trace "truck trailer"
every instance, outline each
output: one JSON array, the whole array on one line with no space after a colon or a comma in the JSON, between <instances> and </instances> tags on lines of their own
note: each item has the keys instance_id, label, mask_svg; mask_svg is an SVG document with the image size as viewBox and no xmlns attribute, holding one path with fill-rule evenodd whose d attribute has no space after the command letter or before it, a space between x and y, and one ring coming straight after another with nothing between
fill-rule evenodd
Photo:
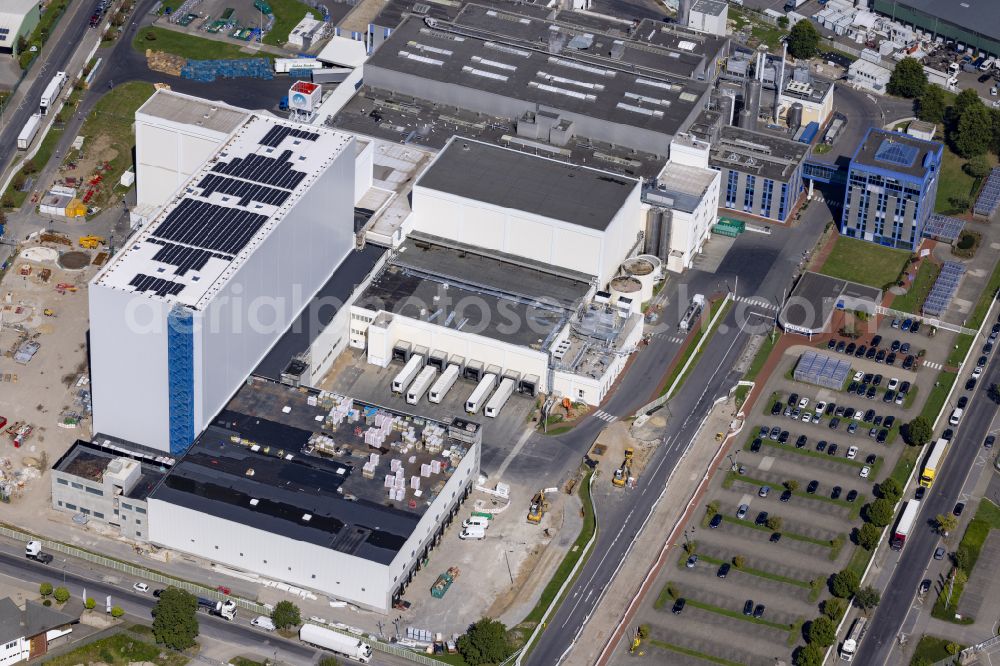
<instances>
[{"instance_id":1,"label":"truck trailer","mask_svg":"<svg viewBox=\"0 0 1000 666\"><path fill-rule=\"evenodd\" d=\"M431 385L437 373L435 368L429 365L424 367L410 385L406 393L406 403L413 405L417 404Z\"/></svg>"},{"instance_id":2,"label":"truck trailer","mask_svg":"<svg viewBox=\"0 0 1000 666\"><path fill-rule=\"evenodd\" d=\"M512 378L504 378L486 405L484 411L485 416L492 418L496 417L514 392L515 382Z\"/></svg>"},{"instance_id":3,"label":"truck trailer","mask_svg":"<svg viewBox=\"0 0 1000 666\"><path fill-rule=\"evenodd\" d=\"M392 392L402 394L404 393L409 385L423 366L424 357L419 354L414 354L409 359L401 371L397 374L392 383Z\"/></svg>"},{"instance_id":4,"label":"truck trailer","mask_svg":"<svg viewBox=\"0 0 1000 666\"><path fill-rule=\"evenodd\" d=\"M25 124L17 138L17 148L20 150L27 150L37 134L41 124L41 113L36 113L31 116Z\"/></svg>"},{"instance_id":5,"label":"truck trailer","mask_svg":"<svg viewBox=\"0 0 1000 666\"><path fill-rule=\"evenodd\" d=\"M890 545L891 549L898 551L902 549L916 521L920 506L920 501L914 499L908 501L903 511L893 535Z\"/></svg>"},{"instance_id":6,"label":"truck trailer","mask_svg":"<svg viewBox=\"0 0 1000 666\"><path fill-rule=\"evenodd\" d=\"M225 619L232 622L235 618L237 613L237 607L234 601L230 599L223 601L218 601L201 597L197 597L198 608L208 613Z\"/></svg>"},{"instance_id":7,"label":"truck trailer","mask_svg":"<svg viewBox=\"0 0 1000 666\"><path fill-rule=\"evenodd\" d=\"M430 390L428 398L431 403L439 404L455 383L459 374L459 366L455 364L449 364L442 374L433 385Z\"/></svg>"},{"instance_id":8,"label":"truck trailer","mask_svg":"<svg viewBox=\"0 0 1000 666\"><path fill-rule=\"evenodd\" d=\"M471 414L476 414L484 403L486 402L489 395L496 385L497 376L492 373L487 373L480 381L476 388L467 400L465 407L466 411Z\"/></svg>"},{"instance_id":9,"label":"truck trailer","mask_svg":"<svg viewBox=\"0 0 1000 666\"><path fill-rule=\"evenodd\" d=\"M860 616L855 621L849 633L847 638L842 645L840 652L840 656L841 660L851 662L857 651L858 646L864 635L866 624L866 617Z\"/></svg>"},{"instance_id":10,"label":"truck trailer","mask_svg":"<svg viewBox=\"0 0 1000 666\"><path fill-rule=\"evenodd\" d=\"M39 113L43 115L47 114L49 110L55 106L59 95L62 91L68 79L66 72L57 72L50 81L42 93L39 108Z\"/></svg>"},{"instance_id":11,"label":"truck trailer","mask_svg":"<svg viewBox=\"0 0 1000 666\"><path fill-rule=\"evenodd\" d=\"M372 655L372 647L358 637L346 635L317 625L307 623L302 626L299 633L299 637L301 641L336 653L361 663L370 663Z\"/></svg>"}]
</instances>

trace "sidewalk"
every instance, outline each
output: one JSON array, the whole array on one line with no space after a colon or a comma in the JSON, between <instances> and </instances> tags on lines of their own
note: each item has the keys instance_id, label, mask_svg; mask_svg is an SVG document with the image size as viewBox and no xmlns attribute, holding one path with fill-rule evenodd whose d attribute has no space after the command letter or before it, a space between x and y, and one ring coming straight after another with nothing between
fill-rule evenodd
<instances>
[{"instance_id":1,"label":"sidewalk","mask_svg":"<svg viewBox=\"0 0 1000 666\"><path fill-rule=\"evenodd\" d=\"M609 592L595 609L581 635L564 662L570 665L588 665L597 663L598 658L622 617L630 610L630 604L647 591L663 562L657 563L665 546L664 538L670 531L669 527L687 519L690 512L698 508L698 497L693 496L707 469L709 474L714 472L713 460L718 458L723 451L714 438L714 433L726 431L734 415L734 403L727 401L717 406L712 412L687 456L680 461L667 484L665 493L652 514L649 526L637 540L627 566L623 567L612 581ZM653 567L657 567L647 583L647 575ZM639 485L644 481L640 476Z\"/></svg>"}]
</instances>

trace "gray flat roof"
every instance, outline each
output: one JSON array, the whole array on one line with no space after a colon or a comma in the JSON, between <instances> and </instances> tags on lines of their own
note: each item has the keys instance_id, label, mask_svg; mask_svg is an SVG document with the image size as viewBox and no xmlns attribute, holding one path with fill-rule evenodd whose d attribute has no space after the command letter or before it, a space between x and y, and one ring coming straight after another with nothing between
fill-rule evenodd
<instances>
[{"instance_id":1,"label":"gray flat roof","mask_svg":"<svg viewBox=\"0 0 1000 666\"><path fill-rule=\"evenodd\" d=\"M1000 40L1000 13L995 0L961 0L961 2L944 2L940 0L894 0L895 4L912 9L929 16L961 27L976 33Z\"/></svg>"},{"instance_id":2,"label":"gray flat roof","mask_svg":"<svg viewBox=\"0 0 1000 666\"><path fill-rule=\"evenodd\" d=\"M691 11L694 11L715 16L719 16L725 11L728 6L728 3L722 0L697 0L691 8Z\"/></svg>"},{"instance_id":3,"label":"gray flat roof","mask_svg":"<svg viewBox=\"0 0 1000 666\"><path fill-rule=\"evenodd\" d=\"M601 231L605 230L631 194L639 185L637 180L614 174L500 147L491 144L455 137L441 152L416 183L419 186L506 208L519 210Z\"/></svg>"},{"instance_id":4,"label":"gray flat roof","mask_svg":"<svg viewBox=\"0 0 1000 666\"><path fill-rule=\"evenodd\" d=\"M414 448L405 457L396 447L383 451L373 478L365 478L361 469L373 451L364 441L365 419L344 421L338 426L324 419L333 406L332 397L259 379L245 384L150 497L300 541L307 542L383 564L389 564L412 533L419 520L455 469L441 455ZM405 472L407 492L404 500L390 501L383 483L392 459L399 459ZM429 425L448 427L425 419L417 419L354 400L359 416L381 412L398 415L415 427L418 439ZM443 471L421 479L421 495L417 496L410 488L410 479L434 459L445 461ZM331 438L338 452L323 455L309 444L314 433ZM467 447L445 437L444 447L464 457ZM385 448L399 442L403 433L393 430L387 437ZM308 405L309 396L317 397L317 405ZM241 439L246 443L234 443L233 438Z\"/></svg>"},{"instance_id":5,"label":"gray flat roof","mask_svg":"<svg viewBox=\"0 0 1000 666\"><path fill-rule=\"evenodd\" d=\"M846 309L858 309L854 306L859 302L870 302L873 306L881 303L882 291L873 287L809 271L805 271L799 278L779 316L782 325L803 331L810 331L817 333L824 330L833 312L840 304Z\"/></svg>"},{"instance_id":6,"label":"gray flat roof","mask_svg":"<svg viewBox=\"0 0 1000 666\"><path fill-rule=\"evenodd\" d=\"M805 144L759 131L754 131L726 125L722 128L719 140L713 144L709 162L713 166L728 168L781 182L788 180L807 155L810 146Z\"/></svg>"},{"instance_id":7,"label":"gray flat roof","mask_svg":"<svg viewBox=\"0 0 1000 666\"><path fill-rule=\"evenodd\" d=\"M232 132L249 117L249 113L221 102L208 100L167 90L158 90L139 108L138 113L144 114L183 124L193 125L228 134Z\"/></svg>"},{"instance_id":8,"label":"gray flat roof","mask_svg":"<svg viewBox=\"0 0 1000 666\"><path fill-rule=\"evenodd\" d=\"M872 128L866 135L859 146L852 160L852 166L857 164L865 166L889 170L922 180L928 174L928 167L925 162L930 154L936 165L937 155L943 151L943 146L940 142L922 140L901 132Z\"/></svg>"},{"instance_id":9,"label":"gray flat roof","mask_svg":"<svg viewBox=\"0 0 1000 666\"><path fill-rule=\"evenodd\" d=\"M297 355L307 351L311 345L337 314L358 285L362 283L388 249L367 243L364 249L349 254L324 286L319 290L310 302L257 366L252 374L278 381L291 360Z\"/></svg>"},{"instance_id":10,"label":"gray flat roof","mask_svg":"<svg viewBox=\"0 0 1000 666\"><path fill-rule=\"evenodd\" d=\"M713 181L717 172L713 170L669 162L658 178L656 194L667 196L674 200L674 206L687 212L693 212L696 208Z\"/></svg>"},{"instance_id":11,"label":"gray flat roof","mask_svg":"<svg viewBox=\"0 0 1000 666\"><path fill-rule=\"evenodd\" d=\"M389 71L514 99L526 107L533 104L625 126L641 128L670 135L676 132L692 113L708 89L708 84L661 69L675 59L666 51L650 60L661 65L658 69L591 55L566 45L556 54L550 52L548 43L524 42L503 33L493 34L439 21L432 29L421 20L411 17L402 23L387 41L366 62L366 81L376 86L387 76L378 70ZM661 50L647 43L643 48L657 52ZM603 46L610 52L612 45L609 41ZM434 86L428 86L428 96L432 94Z\"/></svg>"},{"instance_id":12,"label":"gray flat roof","mask_svg":"<svg viewBox=\"0 0 1000 666\"><path fill-rule=\"evenodd\" d=\"M145 461L149 459L141 455L130 455L121 451L106 448L96 443L77 440L71 448L53 465L53 469L98 483L102 482L104 473L111 462L120 457L129 457L140 462L140 478L136 485L124 496L135 500L144 501L165 475L165 467Z\"/></svg>"}]
</instances>

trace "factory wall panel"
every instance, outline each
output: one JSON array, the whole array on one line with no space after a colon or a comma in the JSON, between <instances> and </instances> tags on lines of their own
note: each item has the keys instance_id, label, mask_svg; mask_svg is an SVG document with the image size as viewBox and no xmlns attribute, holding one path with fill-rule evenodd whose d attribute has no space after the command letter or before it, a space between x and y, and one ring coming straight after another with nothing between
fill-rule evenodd
<instances>
[{"instance_id":1,"label":"factory wall panel","mask_svg":"<svg viewBox=\"0 0 1000 666\"><path fill-rule=\"evenodd\" d=\"M510 254L538 261L549 263L554 263L553 249L555 242L555 230L552 226L526 216L520 215L516 212L512 212L509 217L509 224L506 231L506 246Z\"/></svg>"},{"instance_id":2,"label":"factory wall panel","mask_svg":"<svg viewBox=\"0 0 1000 666\"><path fill-rule=\"evenodd\" d=\"M468 244L486 248L502 249L506 247L506 232L509 212L499 208L488 206L472 200L463 200L462 211L462 224L461 241Z\"/></svg>"},{"instance_id":3,"label":"factory wall panel","mask_svg":"<svg viewBox=\"0 0 1000 666\"><path fill-rule=\"evenodd\" d=\"M166 204L170 197L217 149L224 141L228 135L218 132L199 129L189 125L174 125L162 119L136 114L137 206L161 206Z\"/></svg>"},{"instance_id":4,"label":"factory wall panel","mask_svg":"<svg viewBox=\"0 0 1000 666\"><path fill-rule=\"evenodd\" d=\"M602 261L603 247L605 241L614 245L614 241L611 237L596 232L588 233L584 229L565 226L555 226L552 244L552 263L567 268L603 278L607 273ZM602 284L607 280L599 279Z\"/></svg>"},{"instance_id":5,"label":"factory wall panel","mask_svg":"<svg viewBox=\"0 0 1000 666\"><path fill-rule=\"evenodd\" d=\"M196 334L196 384L199 388L194 425L199 432L224 405L309 301L314 293L325 283L354 246L353 216L354 168L354 145L349 145L295 204L206 307L201 331Z\"/></svg>"},{"instance_id":6,"label":"factory wall panel","mask_svg":"<svg viewBox=\"0 0 1000 666\"><path fill-rule=\"evenodd\" d=\"M156 499L148 501L149 542L178 551L187 553L232 567L302 587L323 592L366 608L383 612L387 611L392 579L389 567L313 544L297 540Z\"/></svg>"},{"instance_id":7,"label":"factory wall panel","mask_svg":"<svg viewBox=\"0 0 1000 666\"><path fill-rule=\"evenodd\" d=\"M166 323L170 305L119 290L91 284L89 288L91 386L95 433L102 433L163 450L169 450L168 425L168 384L165 379L168 371Z\"/></svg>"}]
</instances>

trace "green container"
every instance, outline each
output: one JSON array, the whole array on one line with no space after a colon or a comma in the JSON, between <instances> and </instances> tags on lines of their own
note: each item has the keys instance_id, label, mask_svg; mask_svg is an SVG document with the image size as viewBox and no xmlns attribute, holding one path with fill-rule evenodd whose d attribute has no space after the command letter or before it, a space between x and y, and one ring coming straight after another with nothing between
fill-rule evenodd
<instances>
[{"instance_id":1,"label":"green container","mask_svg":"<svg viewBox=\"0 0 1000 666\"><path fill-rule=\"evenodd\" d=\"M488 520L493 520L493 514L487 512L473 511L471 515L474 517L480 517L484 518Z\"/></svg>"},{"instance_id":2,"label":"green container","mask_svg":"<svg viewBox=\"0 0 1000 666\"><path fill-rule=\"evenodd\" d=\"M269 15L272 14L272 9L270 5L264 0L254 0L254 7L264 13Z\"/></svg>"}]
</instances>

